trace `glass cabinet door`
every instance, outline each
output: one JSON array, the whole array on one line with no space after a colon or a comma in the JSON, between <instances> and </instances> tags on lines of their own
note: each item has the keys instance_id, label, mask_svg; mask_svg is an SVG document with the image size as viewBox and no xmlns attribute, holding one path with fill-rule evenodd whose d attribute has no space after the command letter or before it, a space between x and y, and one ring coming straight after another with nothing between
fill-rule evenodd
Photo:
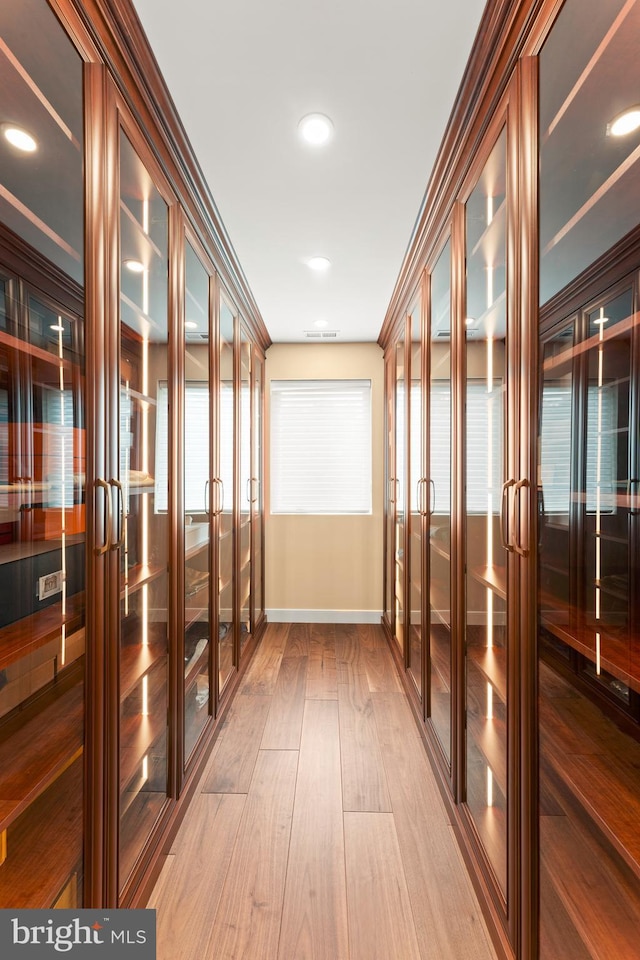
<instances>
[{"instance_id":1,"label":"glass cabinet door","mask_svg":"<svg viewBox=\"0 0 640 960\"><path fill-rule=\"evenodd\" d=\"M240 435L239 440L240 458L239 525L238 539L239 549L239 610L240 650L242 650L249 636L252 627L251 616L251 585L252 581L251 558L252 474L251 420L251 371L252 345L242 324L240 324L240 376L239 419Z\"/></svg>"},{"instance_id":2,"label":"glass cabinet door","mask_svg":"<svg viewBox=\"0 0 640 960\"><path fill-rule=\"evenodd\" d=\"M410 601L408 651L408 670L420 699L423 691L423 596L422 592L423 574L423 517L425 497L424 482L424 405L422 375L422 358L423 354L422 333L421 299L420 295L410 311L408 332L410 337L410 393L409 397L410 437L409 464L409 597Z\"/></svg>"},{"instance_id":3,"label":"glass cabinet door","mask_svg":"<svg viewBox=\"0 0 640 960\"><path fill-rule=\"evenodd\" d=\"M385 521L384 542L385 546L384 571L384 619L391 635L395 635L394 601L395 595L395 441L394 433L395 421L395 349L385 360Z\"/></svg>"},{"instance_id":4,"label":"glass cabinet door","mask_svg":"<svg viewBox=\"0 0 640 960\"><path fill-rule=\"evenodd\" d=\"M210 713L211 687L209 674L211 622L210 597L210 525L212 496L210 462L211 405L210 400L209 309L209 275L188 240L185 245L185 311L184 315L185 375L183 406L184 428L184 588L184 757L187 762Z\"/></svg>"},{"instance_id":5,"label":"glass cabinet door","mask_svg":"<svg viewBox=\"0 0 640 960\"><path fill-rule=\"evenodd\" d=\"M251 489L252 525L252 632L263 622L265 614L263 571L264 542L263 475L263 439L262 406L264 375L264 362L254 348L253 355L253 387L252 410L252 466Z\"/></svg>"},{"instance_id":6,"label":"glass cabinet door","mask_svg":"<svg viewBox=\"0 0 640 960\"><path fill-rule=\"evenodd\" d=\"M502 131L465 206L467 273L466 280L465 381L465 547L466 757L466 803L503 896L507 894L507 596L506 574L507 556L501 522L503 493L506 499L512 491L503 487L506 476L507 350L506 271L507 202L506 187L506 128Z\"/></svg>"},{"instance_id":7,"label":"glass cabinet door","mask_svg":"<svg viewBox=\"0 0 640 960\"><path fill-rule=\"evenodd\" d=\"M25 4L0 4L2 135L0 139L0 238L12 265L0 263L0 905L4 908L81 907L89 886L83 842L85 811L85 713L87 705L85 674L86 550L93 547L93 532L86 528L86 373L84 301L84 157L83 62L45 0ZM11 128L31 137L30 144L11 137ZM96 498L104 504L104 489Z\"/></svg>"},{"instance_id":8,"label":"glass cabinet door","mask_svg":"<svg viewBox=\"0 0 640 960\"><path fill-rule=\"evenodd\" d=\"M404 337L395 345L395 474L393 483L394 491L395 511L393 531L393 546L394 568L393 572L395 637L404 657L405 649L405 529L406 436L405 431L406 427L405 356L405 342Z\"/></svg>"},{"instance_id":9,"label":"glass cabinet door","mask_svg":"<svg viewBox=\"0 0 640 960\"><path fill-rule=\"evenodd\" d=\"M429 705L430 720L447 760L451 762L452 611L451 594L451 458L452 454L451 409L451 241L447 241L431 274L429 315L430 319L430 355L428 392L429 414L428 477L429 545L428 568L430 690Z\"/></svg>"},{"instance_id":10,"label":"glass cabinet door","mask_svg":"<svg viewBox=\"0 0 640 960\"><path fill-rule=\"evenodd\" d=\"M168 207L126 134L120 130L120 296L119 507L114 534L120 557L120 588L119 885L122 890L167 799L168 765L168 572L169 514L168 261Z\"/></svg>"},{"instance_id":11,"label":"glass cabinet door","mask_svg":"<svg viewBox=\"0 0 640 960\"><path fill-rule=\"evenodd\" d=\"M218 362L218 434L217 523L216 537L217 543L218 609L218 691L222 692L234 669L234 602L233 593L234 571L234 539L233 535L234 509L234 338L235 323L234 313L225 298L221 296L220 307Z\"/></svg>"}]
</instances>

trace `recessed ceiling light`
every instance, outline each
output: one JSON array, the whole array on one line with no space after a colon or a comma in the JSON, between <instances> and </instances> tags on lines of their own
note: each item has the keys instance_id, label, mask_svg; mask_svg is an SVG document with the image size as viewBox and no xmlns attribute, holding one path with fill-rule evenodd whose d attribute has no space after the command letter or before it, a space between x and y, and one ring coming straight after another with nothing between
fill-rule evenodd
<instances>
[{"instance_id":1,"label":"recessed ceiling light","mask_svg":"<svg viewBox=\"0 0 640 960\"><path fill-rule=\"evenodd\" d=\"M22 152L31 153L37 149L37 142L35 138L24 129L13 124L3 122L2 127L3 137L14 147Z\"/></svg>"},{"instance_id":2,"label":"recessed ceiling light","mask_svg":"<svg viewBox=\"0 0 640 960\"><path fill-rule=\"evenodd\" d=\"M327 116L317 113L307 115L300 120L298 127L300 135L304 141L312 145L317 146L325 144L331 137L333 133L333 123Z\"/></svg>"},{"instance_id":3,"label":"recessed ceiling light","mask_svg":"<svg viewBox=\"0 0 640 960\"><path fill-rule=\"evenodd\" d=\"M640 105L636 105L622 112L607 125L607 134L616 137L624 136L640 128Z\"/></svg>"},{"instance_id":4,"label":"recessed ceiling light","mask_svg":"<svg viewBox=\"0 0 640 960\"><path fill-rule=\"evenodd\" d=\"M135 259L125 259L124 264L128 270L134 273L140 273L144 272L145 268L143 263L139 260Z\"/></svg>"},{"instance_id":5,"label":"recessed ceiling light","mask_svg":"<svg viewBox=\"0 0 640 960\"><path fill-rule=\"evenodd\" d=\"M197 329L198 325L196 321L190 320L185 320L184 325L185 329L190 330L192 330Z\"/></svg>"},{"instance_id":6,"label":"recessed ceiling light","mask_svg":"<svg viewBox=\"0 0 640 960\"><path fill-rule=\"evenodd\" d=\"M315 271L320 272L326 271L330 266L330 261L328 258L320 256L314 256L307 260L307 264L309 268Z\"/></svg>"},{"instance_id":7,"label":"recessed ceiling light","mask_svg":"<svg viewBox=\"0 0 640 960\"><path fill-rule=\"evenodd\" d=\"M600 316L593 319L593 323L596 325L603 325L608 322L609 318L605 316Z\"/></svg>"},{"instance_id":8,"label":"recessed ceiling light","mask_svg":"<svg viewBox=\"0 0 640 960\"><path fill-rule=\"evenodd\" d=\"M468 328L472 326L476 323L476 319L472 317L467 317L465 320L465 324Z\"/></svg>"},{"instance_id":9,"label":"recessed ceiling light","mask_svg":"<svg viewBox=\"0 0 640 960\"><path fill-rule=\"evenodd\" d=\"M61 323L59 324L54 324L50 325L50 329L53 331L58 332L64 332L64 327Z\"/></svg>"},{"instance_id":10,"label":"recessed ceiling light","mask_svg":"<svg viewBox=\"0 0 640 960\"><path fill-rule=\"evenodd\" d=\"M315 321L314 322L314 326L317 328L326 328L328 325L328 321L324 319L319 319Z\"/></svg>"}]
</instances>

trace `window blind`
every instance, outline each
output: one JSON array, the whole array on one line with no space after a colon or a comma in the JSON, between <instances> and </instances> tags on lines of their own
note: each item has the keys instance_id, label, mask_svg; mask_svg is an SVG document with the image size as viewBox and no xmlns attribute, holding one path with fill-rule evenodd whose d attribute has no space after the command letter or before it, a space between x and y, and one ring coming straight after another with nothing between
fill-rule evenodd
<instances>
[{"instance_id":1,"label":"window blind","mask_svg":"<svg viewBox=\"0 0 640 960\"><path fill-rule=\"evenodd\" d=\"M271 382L271 513L328 514L370 514L372 504L371 382L367 380L275 381Z\"/></svg>"}]
</instances>

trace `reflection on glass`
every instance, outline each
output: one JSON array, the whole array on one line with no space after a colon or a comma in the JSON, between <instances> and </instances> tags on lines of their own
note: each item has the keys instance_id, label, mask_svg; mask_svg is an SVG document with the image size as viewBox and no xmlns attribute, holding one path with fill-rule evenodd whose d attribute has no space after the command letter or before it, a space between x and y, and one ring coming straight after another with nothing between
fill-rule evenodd
<instances>
[{"instance_id":1,"label":"reflection on glass","mask_svg":"<svg viewBox=\"0 0 640 960\"><path fill-rule=\"evenodd\" d=\"M240 591L240 644L242 649L251 631L251 502L252 498L251 445L251 345L241 325L240 360L240 533L239 537L240 571L239 587Z\"/></svg>"},{"instance_id":2,"label":"reflection on glass","mask_svg":"<svg viewBox=\"0 0 640 960\"><path fill-rule=\"evenodd\" d=\"M429 426L429 486L427 491L429 516L429 589L430 635L429 649L430 665L430 714L432 723L446 757L451 760L451 447L451 318L450 243L448 240L431 274L430 307L431 326L429 400L430 417Z\"/></svg>"},{"instance_id":3,"label":"reflection on glass","mask_svg":"<svg viewBox=\"0 0 640 960\"><path fill-rule=\"evenodd\" d=\"M125 134L120 132L120 246L121 268L120 324L120 408L119 421L121 502L116 531L120 548L120 638L120 887L126 882L167 798L168 634L168 491L169 439L167 369L168 335L167 281L168 275L168 208ZM133 259L144 266L137 273L128 268Z\"/></svg>"},{"instance_id":4,"label":"reflection on glass","mask_svg":"<svg viewBox=\"0 0 640 960\"><path fill-rule=\"evenodd\" d=\"M210 691L209 668L210 638L210 568L209 537L211 501L210 478L210 384L209 361L209 275L187 241L185 261L185 317L184 328L185 350L184 449L185 567L185 634L184 638L185 728L185 762L187 762L209 715Z\"/></svg>"},{"instance_id":5,"label":"reflection on glass","mask_svg":"<svg viewBox=\"0 0 640 960\"><path fill-rule=\"evenodd\" d=\"M410 610L409 620L408 669L420 696L422 693L422 650L423 644L422 621L422 554L423 548L422 525L422 513L424 509L423 470L423 403L421 369L422 348L421 301L419 297L410 312L409 327L411 340L410 401L410 452L409 461L410 481L409 486L411 499L409 516L410 532L409 542Z\"/></svg>"},{"instance_id":6,"label":"reflection on glass","mask_svg":"<svg viewBox=\"0 0 640 960\"><path fill-rule=\"evenodd\" d=\"M233 366L234 314L222 297L220 307L219 362L219 417L218 434L220 490L218 540L218 637L219 691L223 689L234 669L233 567L234 561L233 534L234 448L234 371Z\"/></svg>"},{"instance_id":7,"label":"reflection on glass","mask_svg":"<svg viewBox=\"0 0 640 960\"><path fill-rule=\"evenodd\" d=\"M403 338L396 346L395 409L395 479L393 484L395 500L395 518L393 534L394 578L394 608L395 636L400 649L404 652L405 636L404 638L405 587L404 583L405 569L404 537L405 533L405 457L406 446L405 427L405 365L404 361L405 343Z\"/></svg>"},{"instance_id":8,"label":"reflection on glass","mask_svg":"<svg viewBox=\"0 0 640 960\"><path fill-rule=\"evenodd\" d=\"M0 904L5 908L80 907L84 901L83 827L84 823L85 593L85 473L86 469L84 320L80 313L83 296L84 189L82 167L84 148L82 62L45 0L0 6L0 88L5 109L3 117L29 129L47 149L36 164L0 140L0 232L6 248L13 250L13 266L0 265ZM33 37L46 41L47 57L42 58L42 43L34 50ZM56 121L42 102L57 104Z\"/></svg>"},{"instance_id":9,"label":"reflection on glass","mask_svg":"<svg viewBox=\"0 0 640 960\"><path fill-rule=\"evenodd\" d=\"M465 419L466 477L466 517L465 634L466 660L466 801L501 890L506 897L507 843L507 750L506 727L507 687L506 615L506 554L500 538L501 490L505 475L503 431L506 412L506 201L506 134L503 130L467 203L466 210L467 295L466 300L466 415Z\"/></svg>"},{"instance_id":10,"label":"reflection on glass","mask_svg":"<svg viewBox=\"0 0 640 960\"><path fill-rule=\"evenodd\" d=\"M540 960L556 960L561 943L563 954L585 958L637 956L640 890L637 846L640 786L640 520L640 456L637 257L631 274L614 252L617 242L639 226L640 128L618 137L610 126L615 116L638 103L640 0L617 0L604 4L586 0L566 0L540 55L541 347L538 502L540 555L538 609L538 705L540 753ZM570 292L572 315L566 310L556 292Z\"/></svg>"}]
</instances>

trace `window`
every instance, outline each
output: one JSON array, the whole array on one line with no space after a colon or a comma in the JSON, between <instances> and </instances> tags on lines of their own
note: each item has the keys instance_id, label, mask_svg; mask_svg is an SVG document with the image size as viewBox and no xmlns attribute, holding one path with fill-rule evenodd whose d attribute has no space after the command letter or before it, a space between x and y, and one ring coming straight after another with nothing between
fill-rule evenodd
<instances>
[{"instance_id":1,"label":"window","mask_svg":"<svg viewBox=\"0 0 640 960\"><path fill-rule=\"evenodd\" d=\"M371 381L367 380L318 380L314 381L271 381L271 512L278 514L370 514L372 505Z\"/></svg>"}]
</instances>

